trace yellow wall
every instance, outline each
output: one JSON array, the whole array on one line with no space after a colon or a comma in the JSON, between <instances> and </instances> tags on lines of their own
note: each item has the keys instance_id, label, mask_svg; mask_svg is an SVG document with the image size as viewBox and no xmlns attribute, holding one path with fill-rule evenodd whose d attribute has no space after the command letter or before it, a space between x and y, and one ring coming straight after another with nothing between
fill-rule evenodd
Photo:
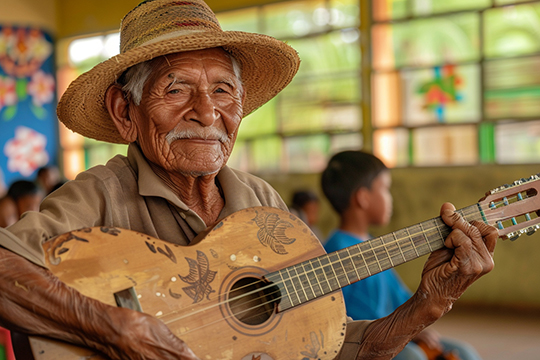
<instances>
[{"instance_id":1,"label":"yellow wall","mask_svg":"<svg viewBox=\"0 0 540 360\"><path fill-rule=\"evenodd\" d=\"M138 0L96 0L86 1L64 0L56 0L58 10L57 14L58 20L58 34L59 38L75 36L92 33L119 29L120 22L124 15L142 1ZM207 3L214 11L222 11L240 8L255 4L265 4L275 2L280 0L208 0ZM39 0L33 0L29 2L39 2ZM50 2L55 0L47 0Z\"/></svg>"},{"instance_id":2,"label":"yellow wall","mask_svg":"<svg viewBox=\"0 0 540 360\"><path fill-rule=\"evenodd\" d=\"M0 24L7 25L34 26L47 31L54 35L57 29L56 4L56 0L0 0Z\"/></svg>"}]
</instances>

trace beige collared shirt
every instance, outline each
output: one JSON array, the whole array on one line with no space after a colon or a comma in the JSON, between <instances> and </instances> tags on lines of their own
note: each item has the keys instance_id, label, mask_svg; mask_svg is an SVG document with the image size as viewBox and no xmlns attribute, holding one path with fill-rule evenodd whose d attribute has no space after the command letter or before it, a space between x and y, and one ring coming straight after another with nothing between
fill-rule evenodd
<instances>
[{"instance_id":1,"label":"beige collared shirt","mask_svg":"<svg viewBox=\"0 0 540 360\"><path fill-rule=\"evenodd\" d=\"M128 149L128 156L116 156L105 165L95 167L78 175L76 179L67 183L44 200L39 212L27 212L17 223L6 229L0 228L0 245L18 254L39 265L44 266L43 242L58 235L74 230L86 227L100 226L124 228L144 233L150 236L185 246L199 233L208 227L201 218L184 204L158 176L154 173L136 145L131 144ZM220 219L242 209L255 206L268 206L287 210L287 207L277 192L266 182L252 175L225 167L216 175L225 200L225 205L220 214ZM341 354L337 359L355 359L364 330L370 322L349 322L346 339Z\"/></svg>"}]
</instances>

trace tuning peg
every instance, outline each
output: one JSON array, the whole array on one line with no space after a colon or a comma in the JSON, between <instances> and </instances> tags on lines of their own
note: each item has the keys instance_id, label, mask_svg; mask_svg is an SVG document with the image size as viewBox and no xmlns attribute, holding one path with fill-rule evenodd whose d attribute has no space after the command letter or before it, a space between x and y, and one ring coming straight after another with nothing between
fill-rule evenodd
<instances>
[{"instance_id":1,"label":"tuning peg","mask_svg":"<svg viewBox=\"0 0 540 360\"><path fill-rule=\"evenodd\" d=\"M526 229L526 234L529 236L533 235L536 231L540 229L540 225L535 225L533 226L532 226Z\"/></svg>"},{"instance_id":2,"label":"tuning peg","mask_svg":"<svg viewBox=\"0 0 540 360\"><path fill-rule=\"evenodd\" d=\"M517 232L512 232L507 235L507 238L512 241L514 241L518 239L520 237L521 233Z\"/></svg>"}]
</instances>

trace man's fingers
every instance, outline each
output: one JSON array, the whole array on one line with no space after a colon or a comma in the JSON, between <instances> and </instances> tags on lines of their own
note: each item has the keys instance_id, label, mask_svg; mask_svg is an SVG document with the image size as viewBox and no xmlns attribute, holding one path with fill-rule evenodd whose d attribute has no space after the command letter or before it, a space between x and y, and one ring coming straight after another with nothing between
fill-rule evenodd
<instances>
[{"instance_id":1,"label":"man's fingers","mask_svg":"<svg viewBox=\"0 0 540 360\"><path fill-rule=\"evenodd\" d=\"M478 229L481 235L484 239L484 242L489 253L493 256L496 243L499 237L498 231L495 227L491 226L479 221L472 221L472 225Z\"/></svg>"},{"instance_id":2,"label":"man's fingers","mask_svg":"<svg viewBox=\"0 0 540 360\"><path fill-rule=\"evenodd\" d=\"M441 217L446 224L456 230L460 230L474 241L478 241L482 239L490 255L493 256L494 251L498 236L497 230L493 227L483 222L474 220L469 223L455 211L455 207L450 203L444 203L441 208ZM454 243L451 247L455 248L456 244Z\"/></svg>"}]
</instances>

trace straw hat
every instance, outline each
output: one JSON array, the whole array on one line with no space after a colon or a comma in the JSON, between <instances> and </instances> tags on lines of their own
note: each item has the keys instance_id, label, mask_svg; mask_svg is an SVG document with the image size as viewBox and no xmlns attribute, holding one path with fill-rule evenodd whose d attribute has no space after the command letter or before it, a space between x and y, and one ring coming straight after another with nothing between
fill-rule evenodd
<instances>
[{"instance_id":1,"label":"straw hat","mask_svg":"<svg viewBox=\"0 0 540 360\"><path fill-rule=\"evenodd\" d=\"M58 118L70 129L87 137L113 143L126 143L119 134L106 108L104 100L106 89L118 79L125 70L134 65L170 53L221 47L231 54L242 66L242 79L246 93L243 110L244 117L271 99L289 83L298 70L300 60L295 50L281 41L265 35L235 31L223 31L211 9L201 0L180 1L174 0L147 0L142 2L125 16L121 24L120 54L99 64L73 81L60 99L57 110Z\"/></svg>"}]
</instances>

